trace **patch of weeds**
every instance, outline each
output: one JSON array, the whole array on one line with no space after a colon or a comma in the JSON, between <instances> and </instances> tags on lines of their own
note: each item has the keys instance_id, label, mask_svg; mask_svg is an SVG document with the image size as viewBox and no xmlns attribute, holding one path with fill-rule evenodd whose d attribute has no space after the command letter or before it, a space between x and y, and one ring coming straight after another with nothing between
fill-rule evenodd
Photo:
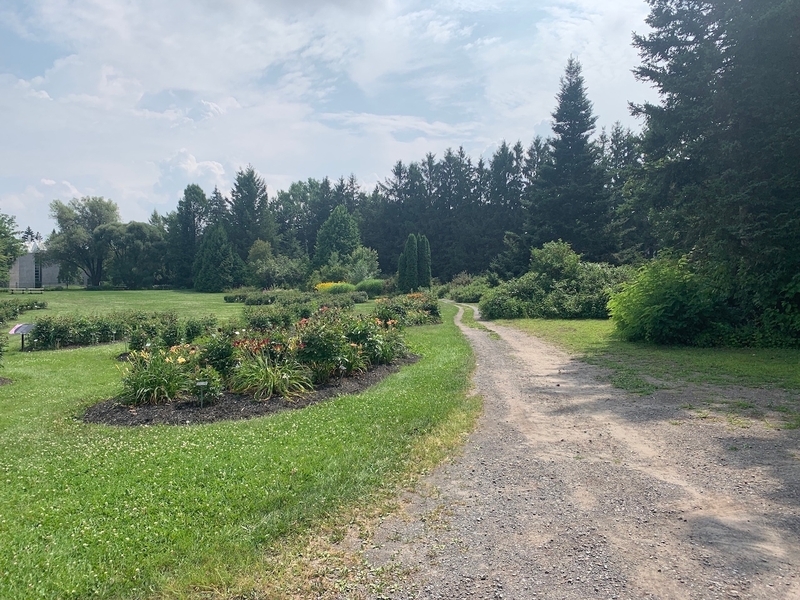
<instances>
[{"instance_id":1,"label":"patch of weeds","mask_svg":"<svg viewBox=\"0 0 800 600\"><path fill-rule=\"evenodd\" d=\"M748 429L751 425L750 420L743 417L737 414L732 413L727 416L728 423L733 427L740 428Z\"/></svg>"},{"instance_id":2,"label":"patch of weeds","mask_svg":"<svg viewBox=\"0 0 800 600\"><path fill-rule=\"evenodd\" d=\"M732 403L731 404L731 408L740 409L744 410L745 409L751 409L756 407L752 402L744 401L737 401Z\"/></svg>"},{"instance_id":3,"label":"patch of weeds","mask_svg":"<svg viewBox=\"0 0 800 600\"><path fill-rule=\"evenodd\" d=\"M785 429L791 429L791 430L800 428L800 413L793 413L792 415L786 418L786 421L783 427Z\"/></svg>"},{"instance_id":4,"label":"patch of weeds","mask_svg":"<svg viewBox=\"0 0 800 600\"><path fill-rule=\"evenodd\" d=\"M634 393L641 395L648 395L653 393L659 388L651 383L645 380L633 369L622 367L618 367L610 378L611 383L616 387Z\"/></svg>"},{"instance_id":5,"label":"patch of weeds","mask_svg":"<svg viewBox=\"0 0 800 600\"><path fill-rule=\"evenodd\" d=\"M693 410L696 408L690 403L685 403L680 405L680 408L687 410Z\"/></svg>"},{"instance_id":6,"label":"patch of weeds","mask_svg":"<svg viewBox=\"0 0 800 600\"><path fill-rule=\"evenodd\" d=\"M739 451L739 447L734 445L729 447L728 446L728 450L733 451Z\"/></svg>"},{"instance_id":7,"label":"patch of weeds","mask_svg":"<svg viewBox=\"0 0 800 600\"><path fill-rule=\"evenodd\" d=\"M502 339L500 335L491 330L481 323L475 320L474 316L475 312L474 308L468 305L458 305L463 308L462 323L466 326L478 330L488 332L490 338L494 340L498 340Z\"/></svg>"},{"instance_id":8,"label":"patch of weeds","mask_svg":"<svg viewBox=\"0 0 800 600\"><path fill-rule=\"evenodd\" d=\"M710 412L707 410L698 410L695 414L696 417L702 419L706 419L710 417Z\"/></svg>"},{"instance_id":9,"label":"patch of weeds","mask_svg":"<svg viewBox=\"0 0 800 600\"><path fill-rule=\"evenodd\" d=\"M683 421L674 419L672 420L668 420L669 424L676 426L681 426L683 423Z\"/></svg>"}]
</instances>

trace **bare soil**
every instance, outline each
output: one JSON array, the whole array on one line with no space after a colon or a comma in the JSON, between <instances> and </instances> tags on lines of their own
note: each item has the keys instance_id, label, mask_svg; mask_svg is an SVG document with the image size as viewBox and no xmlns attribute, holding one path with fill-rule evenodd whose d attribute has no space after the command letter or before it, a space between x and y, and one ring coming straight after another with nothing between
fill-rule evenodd
<instances>
[{"instance_id":1,"label":"bare soil","mask_svg":"<svg viewBox=\"0 0 800 600\"><path fill-rule=\"evenodd\" d=\"M324 385L318 386L310 393L294 398L273 397L267 400L256 400L252 396L227 393L216 399L205 399L201 406L200 400L194 397L165 404L133 406L123 403L118 397L106 400L90 407L83 415L84 422L117 426L186 425L209 423L226 420L243 420L306 407L340 395L358 393L374 385L390 374L397 372L402 365L410 364L419 359L415 355L396 360L391 365L378 365L363 373L340 379L336 379Z\"/></svg>"},{"instance_id":2,"label":"bare soil","mask_svg":"<svg viewBox=\"0 0 800 600\"><path fill-rule=\"evenodd\" d=\"M439 468L412 493L405 495L400 512L383 519L366 541L349 534L338 546L360 556L371 573L392 573L391 585L380 584L380 577L372 577L372 584L336 596L400 600L446 598L584 599L713 599L720 598L783 599L800 598L800 430L782 430L768 419L690 409L702 398L763 404L797 398L787 391L681 385L644 397L627 394L603 382L603 373L518 330L485 323L495 333L461 327L476 351L475 392L484 397L484 413L460 456Z\"/></svg>"}]
</instances>

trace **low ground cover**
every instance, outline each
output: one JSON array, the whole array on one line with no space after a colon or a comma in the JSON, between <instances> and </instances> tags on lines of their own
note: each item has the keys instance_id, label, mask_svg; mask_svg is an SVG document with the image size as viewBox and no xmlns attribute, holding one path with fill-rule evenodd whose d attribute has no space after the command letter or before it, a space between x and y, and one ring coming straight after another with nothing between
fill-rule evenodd
<instances>
[{"instance_id":1,"label":"low ground cover","mask_svg":"<svg viewBox=\"0 0 800 600\"><path fill-rule=\"evenodd\" d=\"M605 320L561 320L523 319L497 321L501 324L516 327L562 347L590 363L610 369L612 382L618 387L638 393L651 393L661 385L675 382L800 390L800 350L792 349L737 348L707 348L668 346L626 342L616 338L613 322ZM797 402L773 407L785 415L787 426L800 426L800 406Z\"/></svg>"},{"instance_id":2,"label":"low ground cover","mask_svg":"<svg viewBox=\"0 0 800 600\"><path fill-rule=\"evenodd\" d=\"M268 418L186 427L113 428L85 423L79 418L88 407L119 392L120 375L116 358L126 347L122 344L33 353L9 352L4 373L14 383L0 387L0 555L0 598L121 598L165 594L177 596L230 588L260 565L275 543L280 545L404 476L420 462L412 452L464 407L471 360L469 347L451 321L455 308L447 306L445 324L408 329L408 345L421 359L363 394L342 396L300 411L288 411ZM193 309L205 315L208 305ZM174 302L163 297L161 306Z\"/></svg>"}]
</instances>

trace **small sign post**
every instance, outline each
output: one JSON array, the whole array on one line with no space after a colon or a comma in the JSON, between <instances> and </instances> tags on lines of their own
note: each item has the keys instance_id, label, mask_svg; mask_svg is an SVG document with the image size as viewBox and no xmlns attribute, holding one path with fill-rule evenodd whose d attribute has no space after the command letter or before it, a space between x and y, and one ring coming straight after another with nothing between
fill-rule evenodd
<instances>
[{"instance_id":1,"label":"small sign post","mask_svg":"<svg viewBox=\"0 0 800 600\"><path fill-rule=\"evenodd\" d=\"M201 408L203 408L204 402L204 390L206 386L207 388L208 382L209 381L196 381L195 384L199 389L200 387L200 398Z\"/></svg>"}]
</instances>

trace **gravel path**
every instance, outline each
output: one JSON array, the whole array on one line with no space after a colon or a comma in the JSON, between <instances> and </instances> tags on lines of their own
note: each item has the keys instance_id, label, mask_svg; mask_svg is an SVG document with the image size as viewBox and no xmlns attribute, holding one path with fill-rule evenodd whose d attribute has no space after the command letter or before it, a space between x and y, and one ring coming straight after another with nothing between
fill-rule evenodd
<instances>
[{"instance_id":1,"label":"gravel path","mask_svg":"<svg viewBox=\"0 0 800 600\"><path fill-rule=\"evenodd\" d=\"M501 339L480 330L463 328L477 355L474 390L483 397L486 410L460 456L434 472L415 494L406 497L403 510L380 524L365 555L371 565L408 573L400 589L369 597L394 599L473 598L631 599L800 598L800 432L773 429L760 422L730 424L725 418L702 418L680 406L704 394L739 393L729 390L684 387L647 397L631 396L602 382L599 371L517 330L486 323Z\"/></svg>"}]
</instances>

